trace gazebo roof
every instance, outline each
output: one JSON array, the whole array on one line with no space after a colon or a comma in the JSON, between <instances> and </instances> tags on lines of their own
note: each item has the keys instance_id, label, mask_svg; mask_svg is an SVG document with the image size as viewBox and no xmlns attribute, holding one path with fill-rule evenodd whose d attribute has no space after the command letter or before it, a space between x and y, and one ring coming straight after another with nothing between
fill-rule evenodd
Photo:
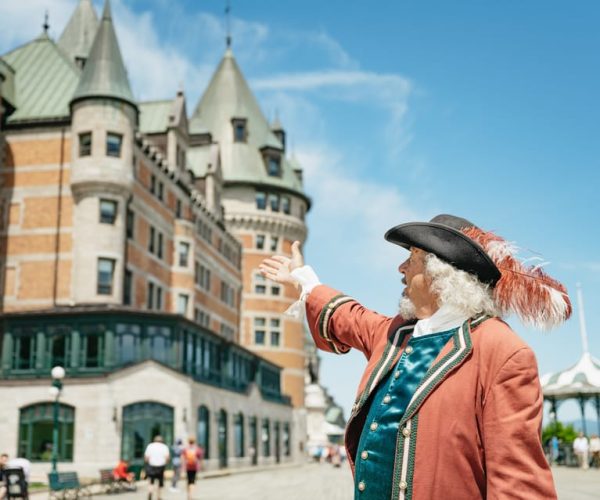
<instances>
[{"instance_id":1,"label":"gazebo roof","mask_svg":"<svg viewBox=\"0 0 600 500\"><path fill-rule=\"evenodd\" d=\"M541 377L541 382L543 393L545 397L554 397L557 399L566 399L581 396L600 395L600 361L595 358L588 352L584 352L579 361L573 366L566 370L547 374Z\"/></svg>"}]
</instances>

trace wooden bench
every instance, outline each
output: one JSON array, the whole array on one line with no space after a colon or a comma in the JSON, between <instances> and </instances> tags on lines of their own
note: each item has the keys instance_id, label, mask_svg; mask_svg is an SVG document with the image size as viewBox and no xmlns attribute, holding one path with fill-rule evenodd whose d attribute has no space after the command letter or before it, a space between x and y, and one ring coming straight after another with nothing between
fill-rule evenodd
<instances>
[{"instance_id":1,"label":"wooden bench","mask_svg":"<svg viewBox=\"0 0 600 500\"><path fill-rule=\"evenodd\" d=\"M49 499L56 498L68 499L73 498L77 499L81 496L91 496L91 493L87 487L84 487L80 484L78 476L76 472L53 472L48 473L49 485Z\"/></svg>"}]
</instances>

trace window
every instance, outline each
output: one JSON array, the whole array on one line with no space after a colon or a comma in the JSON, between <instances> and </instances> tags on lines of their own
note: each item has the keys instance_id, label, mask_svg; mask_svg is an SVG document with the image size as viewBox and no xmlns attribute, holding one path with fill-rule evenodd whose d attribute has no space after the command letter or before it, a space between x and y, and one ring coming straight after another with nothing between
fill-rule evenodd
<instances>
[{"instance_id":1,"label":"window","mask_svg":"<svg viewBox=\"0 0 600 500\"><path fill-rule=\"evenodd\" d=\"M198 227L198 232L203 239L209 243L212 244L212 230L210 226L204 221L202 219L198 219L197 225Z\"/></svg>"},{"instance_id":2,"label":"window","mask_svg":"<svg viewBox=\"0 0 600 500\"><path fill-rule=\"evenodd\" d=\"M154 196L156 193L156 178L154 174L152 174L150 180L150 191Z\"/></svg>"},{"instance_id":3,"label":"window","mask_svg":"<svg viewBox=\"0 0 600 500\"><path fill-rule=\"evenodd\" d=\"M121 157L122 135L120 134L112 133L108 132L106 139L106 155L113 157Z\"/></svg>"},{"instance_id":4,"label":"window","mask_svg":"<svg viewBox=\"0 0 600 500\"><path fill-rule=\"evenodd\" d=\"M270 249L273 253L274 252L278 250L279 237L277 236L271 236L271 242Z\"/></svg>"},{"instance_id":5,"label":"window","mask_svg":"<svg viewBox=\"0 0 600 500\"><path fill-rule=\"evenodd\" d=\"M291 449L290 442L291 444L290 426L287 422L283 424L283 451L285 456L290 456L291 454Z\"/></svg>"},{"instance_id":6,"label":"window","mask_svg":"<svg viewBox=\"0 0 600 500\"><path fill-rule=\"evenodd\" d=\"M265 210L266 208L266 201L267 197L265 192L256 192L256 203L257 209L261 210Z\"/></svg>"},{"instance_id":7,"label":"window","mask_svg":"<svg viewBox=\"0 0 600 500\"><path fill-rule=\"evenodd\" d=\"M132 305L132 293L133 275L131 270L126 269L124 274L123 295L123 305Z\"/></svg>"},{"instance_id":8,"label":"window","mask_svg":"<svg viewBox=\"0 0 600 500\"><path fill-rule=\"evenodd\" d=\"M270 328L271 346L280 346L280 319L274 318L270 318Z\"/></svg>"},{"instance_id":9,"label":"window","mask_svg":"<svg viewBox=\"0 0 600 500\"><path fill-rule=\"evenodd\" d=\"M189 258L190 244L186 242L180 241L178 244L178 263L180 267L187 267Z\"/></svg>"},{"instance_id":10,"label":"window","mask_svg":"<svg viewBox=\"0 0 600 500\"><path fill-rule=\"evenodd\" d=\"M134 238L135 217L135 213L132 209L128 207L127 209L126 220L126 236L131 239Z\"/></svg>"},{"instance_id":11,"label":"window","mask_svg":"<svg viewBox=\"0 0 600 500\"><path fill-rule=\"evenodd\" d=\"M186 294L180 294L178 295L177 304L177 312L185 316L187 313L189 300L189 296Z\"/></svg>"},{"instance_id":12,"label":"window","mask_svg":"<svg viewBox=\"0 0 600 500\"><path fill-rule=\"evenodd\" d=\"M67 367L71 365L70 359L71 357L71 328L67 325L51 325L47 327L47 332L46 353L48 362L47 366L51 367L58 366Z\"/></svg>"},{"instance_id":13,"label":"window","mask_svg":"<svg viewBox=\"0 0 600 500\"><path fill-rule=\"evenodd\" d=\"M265 239L265 235L263 234L257 234L256 237L256 249L261 250L265 249L264 248Z\"/></svg>"},{"instance_id":14,"label":"window","mask_svg":"<svg viewBox=\"0 0 600 500\"><path fill-rule=\"evenodd\" d=\"M34 462L50 462L52 455L53 433L53 409L54 403L41 403L22 408L19 413L19 423L18 456ZM74 424L74 408L59 402L58 421L58 443L57 456L59 461L73 461Z\"/></svg>"},{"instance_id":15,"label":"window","mask_svg":"<svg viewBox=\"0 0 600 500\"><path fill-rule=\"evenodd\" d=\"M115 352L115 358L117 366L124 366L136 362L139 358L139 354L141 339L141 327L136 324L128 324L118 323L115 330L116 336L114 344Z\"/></svg>"},{"instance_id":16,"label":"window","mask_svg":"<svg viewBox=\"0 0 600 500\"><path fill-rule=\"evenodd\" d=\"M99 368L103 366L104 362L105 330L105 326L102 324L87 324L80 327L80 353L81 367L88 368Z\"/></svg>"},{"instance_id":17,"label":"window","mask_svg":"<svg viewBox=\"0 0 600 500\"><path fill-rule=\"evenodd\" d=\"M160 259L164 258L163 257L163 235L161 232L157 232L157 257Z\"/></svg>"},{"instance_id":18,"label":"window","mask_svg":"<svg viewBox=\"0 0 600 500\"><path fill-rule=\"evenodd\" d=\"M272 212L279 212L280 203L280 199L279 195L275 194L270 194L269 197L269 204Z\"/></svg>"},{"instance_id":19,"label":"window","mask_svg":"<svg viewBox=\"0 0 600 500\"><path fill-rule=\"evenodd\" d=\"M291 206L290 197L286 196L282 196L281 200L282 210L284 214L288 214L288 216L291 212Z\"/></svg>"},{"instance_id":20,"label":"window","mask_svg":"<svg viewBox=\"0 0 600 500\"><path fill-rule=\"evenodd\" d=\"M234 142L246 142L247 138L246 123L246 119L233 119L232 121L234 132Z\"/></svg>"},{"instance_id":21,"label":"window","mask_svg":"<svg viewBox=\"0 0 600 500\"><path fill-rule=\"evenodd\" d=\"M266 325L266 319L263 317L254 317L254 343L258 345L265 345Z\"/></svg>"},{"instance_id":22,"label":"window","mask_svg":"<svg viewBox=\"0 0 600 500\"><path fill-rule=\"evenodd\" d=\"M263 454L264 457L269 457L271 453L270 446L270 427L268 419L264 419L262 423L262 434Z\"/></svg>"},{"instance_id":23,"label":"window","mask_svg":"<svg viewBox=\"0 0 600 500\"><path fill-rule=\"evenodd\" d=\"M173 340L171 328L166 326L157 326L153 325L147 327L147 335L150 340L150 358L162 363L167 364L172 362L171 356Z\"/></svg>"},{"instance_id":24,"label":"window","mask_svg":"<svg viewBox=\"0 0 600 500\"><path fill-rule=\"evenodd\" d=\"M202 264L196 261L196 269L197 267L196 276L196 284L206 291L210 291L211 286L211 274L209 269Z\"/></svg>"},{"instance_id":25,"label":"window","mask_svg":"<svg viewBox=\"0 0 600 500\"><path fill-rule=\"evenodd\" d=\"M271 295L275 296L279 296L281 291L281 287L279 285L273 284L271 287Z\"/></svg>"},{"instance_id":26,"label":"window","mask_svg":"<svg viewBox=\"0 0 600 500\"><path fill-rule=\"evenodd\" d=\"M181 218L182 214L182 205L181 200L177 199L176 202L176 208L175 212L176 218Z\"/></svg>"},{"instance_id":27,"label":"window","mask_svg":"<svg viewBox=\"0 0 600 500\"><path fill-rule=\"evenodd\" d=\"M155 249L155 235L156 231L155 231L154 227L150 226L149 229L149 233L148 250L150 253L154 253Z\"/></svg>"},{"instance_id":28,"label":"window","mask_svg":"<svg viewBox=\"0 0 600 500\"><path fill-rule=\"evenodd\" d=\"M206 312L199 308L195 308L194 313L194 319L197 323L206 328L209 328L210 322L210 314L206 313Z\"/></svg>"},{"instance_id":29,"label":"window","mask_svg":"<svg viewBox=\"0 0 600 500\"><path fill-rule=\"evenodd\" d=\"M149 282L147 288L147 309L152 310L154 306L155 285L151 282Z\"/></svg>"},{"instance_id":30,"label":"window","mask_svg":"<svg viewBox=\"0 0 600 500\"><path fill-rule=\"evenodd\" d=\"M244 435L244 418L242 412L236 414L234 418L234 429L235 451L235 456L240 458L245 456Z\"/></svg>"},{"instance_id":31,"label":"window","mask_svg":"<svg viewBox=\"0 0 600 500\"><path fill-rule=\"evenodd\" d=\"M117 212L117 202L113 200L101 199L100 202L100 223L109 224L114 224L116 218Z\"/></svg>"},{"instance_id":32,"label":"window","mask_svg":"<svg viewBox=\"0 0 600 500\"><path fill-rule=\"evenodd\" d=\"M255 284L254 287L254 293L259 294L265 294L266 292L266 279L262 274L258 273L256 273L254 277Z\"/></svg>"},{"instance_id":33,"label":"window","mask_svg":"<svg viewBox=\"0 0 600 500\"><path fill-rule=\"evenodd\" d=\"M223 323L221 323L220 328L220 332L221 336L229 340L233 340L234 334L234 329L231 327Z\"/></svg>"},{"instance_id":34,"label":"window","mask_svg":"<svg viewBox=\"0 0 600 500\"><path fill-rule=\"evenodd\" d=\"M157 285L156 290L156 309L158 310L162 310L163 304L163 289Z\"/></svg>"},{"instance_id":35,"label":"window","mask_svg":"<svg viewBox=\"0 0 600 500\"><path fill-rule=\"evenodd\" d=\"M31 370L35 368L36 352L37 343L36 340L36 330L30 326L29 328L17 329L13 332L13 355L12 368L16 370Z\"/></svg>"},{"instance_id":36,"label":"window","mask_svg":"<svg viewBox=\"0 0 600 500\"><path fill-rule=\"evenodd\" d=\"M163 182L159 181L157 185L157 198L161 201L163 201L164 193L164 186Z\"/></svg>"},{"instance_id":37,"label":"window","mask_svg":"<svg viewBox=\"0 0 600 500\"><path fill-rule=\"evenodd\" d=\"M267 160L267 165L268 175L270 176L281 177L281 161L279 157L274 156L270 156Z\"/></svg>"},{"instance_id":38,"label":"window","mask_svg":"<svg viewBox=\"0 0 600 500\"><path fill-rule=\"evenodd\" d=\"M197 438L197 442L199 446L203 448L204 452L204 458L206 459L210 458L210 412L206 406L200 406L198 410Z\"/></svg>"},{"instance_id":39,"label":"window","mask_svg":"<svg viewBox=\"0 0 600 500\"><path fill-rule=\"evenodd\" d=\"M91 132L87 132L79 134L79 156L81 157L90 156L92 151L92 136Z\"/></svg>"},{"instance_id":40,"label":"window","mask_svg":"<svg viewBox=\"0 0 600 500\"><path fill-rule=\"evenodd\" d=\"M115 260L106 258L98 258L97 279L97 294L102 295L112 295L113 280L113 276L115 267Z\"/></svg>"},{"instance_id":41,"label":"window","mask_svg":"<svg viewBox=\"0 0 600 500\"><path fill-rule=\"evenodd\" d=\"M235 296L233 287L226 282L221 280L221 290L220 297L221 301L232 307L235 305Z\"/></svg>"}]
</instances>

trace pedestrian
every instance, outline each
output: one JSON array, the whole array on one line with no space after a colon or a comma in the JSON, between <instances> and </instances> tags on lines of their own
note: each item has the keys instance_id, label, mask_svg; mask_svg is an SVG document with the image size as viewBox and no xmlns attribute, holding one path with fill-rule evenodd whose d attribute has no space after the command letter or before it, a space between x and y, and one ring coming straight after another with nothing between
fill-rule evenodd
<instances>
[{"instance_id":1,"label":"pedestrian","mask_svg":"<svg viewBox=\"0 0 600 500\"><path fill-rule=\"evenodd\" d=\"M182 439L177 439L176 444L172 446L171 451L171 461L173 469L172 483L171 486L170 491L175 492L179 491L177 488L177 483L180 477L181 471L181 455L184 449Z\"/></svg>"},{"instance_id":2,"label":"pedestrian","mask_svg":"<svg viewBox=\"0 0 600 500\"><path fill-rule=\"evenodd\" d=\"M5 482L4 471L7 467L9 457L7 453L0 454L0 500L3 500L6 494L6 487Z\"/></svg>"},{"instance_id":3,"label":"pedestrian","mask_svg":"<svg viewBox=\"0 0 600 500\"><path fill-rule=\"evenodd\" d=\"M203 449L197 445L195 437L191 436L188 439L188 446L183 451L182 456L184 461L187 477L187 496L188 500L191 500L193 487L195 483L197 474L202 469L203 455Z\"/></svg>"},{"instance_id":4,"label":"pedestrian","mask_svg":"<svg viewBox=\"0 0 600 500\"><path fill-rule=\"evenodd\" d=\"M355 480L355 497L362 500L385 499L439 499L451 500L516 497L532 500L556 499L556 491L540 438L543 400L534 353L500 317L514 313L526 323L547 329L562 323L571 315L571 305L565 288L537 267L528 267L515 257L512 245L492 233L485 232L463 218L442 214L427 222L404 223L387 231L385 239L410 251L410 257L398 267L405 287L398 316L388 317L367 309L350 297L320 283L315 272L303 263L298 241L292 244L292 257L276 256L264 260L259 269L268 279L300 288L310 330L319 349L344 355L353 347L365 354L367 364L347 426L346 445Z\"/></svg>"},{"instance_id":5,"label":"pedestrian","mask_svg":"<svg viewBox=\"0 0 600 500\"><path fill-rule=\"evenodd\" d=\"M573 445L573 450L577 458L579 467L585 470L589 468L588 456L589 452L589 443L587 438L583 432L579 432L578 437L574 440Z\"/></svg>"},{"instance_id":6,"label":"pedestrian","mask_svg":"<svg viewBox=\"0 0 600 500\"><path fill-rule=\"evenodd\" d=\"M596 434L592 434L589 445L589 451L591 455L591 465L594 467L600 467L600 437Z\"/></svg>"},{"instance_id":7,"label":"pedestrian","mask_svg":"<svg viewBox=\"0 0 600 500\"><path fill-rule=\"evenodd\" d=\"M557 436L552 436L550 443L551 449L551 464L553 465L557 465L559 454L559 440Z\"/></svg>"},{"instance_id":8,"label":"pedestrian","mask_svg":"<svg viewBox=\"0 0 600 500\"><path fill-rule=\"evenodd\" d=\"M161 494L164 483L164 472L170 458L169 448L164 444L162 436L157 435L147 447L144 454L144 458L146 466L146 474L149 481L148 492L148 500L152 499L153 492L155 492L157 500L161 500Z\"/></svg>"}]
</instances>

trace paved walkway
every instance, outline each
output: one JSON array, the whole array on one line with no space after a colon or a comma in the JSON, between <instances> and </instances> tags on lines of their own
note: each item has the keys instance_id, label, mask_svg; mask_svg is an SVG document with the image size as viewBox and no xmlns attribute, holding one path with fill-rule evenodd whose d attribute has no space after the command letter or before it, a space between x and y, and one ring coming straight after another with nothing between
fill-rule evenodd
<instances>
[{"instance_id":1,"label":"paved walkway","mask_svg":"<svg viewBox=\"0 0 600 500\"><path fill-rule=\"evenodd\" d=\"M199 500L238 500L242 499L257 500L353 500L353 488L350 470L346 465L337 469L328 464L308 464L300 466L284 466L208 478L199 480L196 486L193 498ZM557 487L559 500L600 500L600 469L584 471L572 468L555 467L553 471ZM93 496L91 500L145 500L147 496L147 487L145 482L141 482L137 492L106 496ZM185 491L171 492L166 486L163 491L163 500L185 500ZM47 493L34 495L35 500L47 499ZM181 488L186 485L182 481Z\"/></svg>"}]
</instances>

